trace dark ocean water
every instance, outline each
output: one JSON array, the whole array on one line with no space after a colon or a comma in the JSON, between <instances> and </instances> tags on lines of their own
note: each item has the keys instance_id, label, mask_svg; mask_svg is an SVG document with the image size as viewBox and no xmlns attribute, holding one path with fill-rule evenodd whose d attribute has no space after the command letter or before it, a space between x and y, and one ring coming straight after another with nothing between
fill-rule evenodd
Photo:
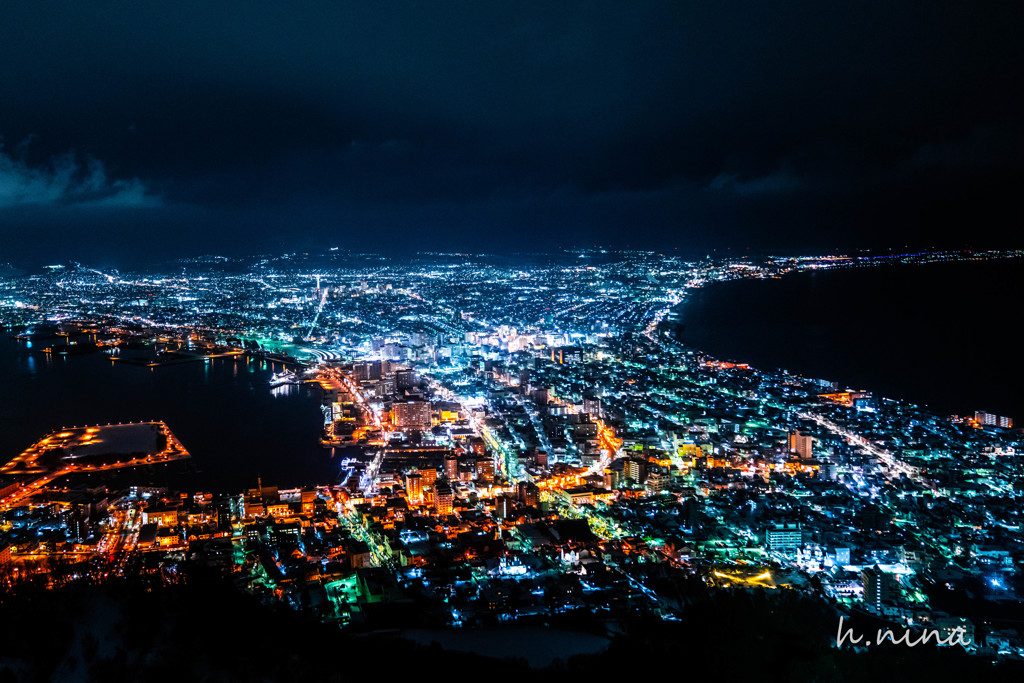
<instances>
[{"instance_id":1,"label":"dark ocean water","mask_svg":"<svg viewBox=\"0 0 1024 683\"><path fill-rule=\"evenodd\" d=\"M164 420L192 456L192 473L175 477L174 483L193 490L204 489L219 492L237 492L256 485L258 475L266 485L292 486L336 483L342 453L320 448L319 437L323 421L318 390L303 386L285 386L272 390L268 382L275 369L268 364L222 359L154 368L113 362L103 353L50 357L38 352L39 342L32 347L0 335L0 460L6 461L49 432L64 426L147 420Z\"/></svg>"},{"instance_id":2,"label":"dark ocean water","mask_svg":"<svg viewBox=\"0 0 1024 683\"><path fill-rule=\"evenodd\" d=\"M1017 425L1024 419L1020 321L1024 259L887 266L798 273L773 280L746 280L717 283L696 292L679 309L684 328L678 335L683 342L724 360L743 361L766 370L781 368L806 376L836 381L851 388L862 388L887 397L905 399L944 414L971 414L978 409L1013 417Z\"/></svg>"}]
</instances>

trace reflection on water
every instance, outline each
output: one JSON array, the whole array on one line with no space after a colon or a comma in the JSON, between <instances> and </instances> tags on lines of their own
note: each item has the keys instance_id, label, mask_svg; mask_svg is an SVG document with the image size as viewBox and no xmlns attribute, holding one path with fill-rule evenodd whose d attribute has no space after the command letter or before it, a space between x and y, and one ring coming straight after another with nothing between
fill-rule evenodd
<instances>
[{"instance_id":1,"label":"reflection on water","mask_svg":"<svg viewBox=\"0 0 1024 683\"><path fill-rule=\"evenodd\" d=\"M299 393L300 389L300 385L288 384L285 384L270 388L271 395L275 398L280 398L289 396L293 396Z\"/></svg>"},{"instance_id":2,"label":"reflection on water","mask_svg":"<svg viewBox=\"0 0 1024 683\"><path fill-rule=\"evenodd\" d=\"M64 425L102 424L155 419L164 420L193 456L194 473L181 486L234 492L255 484L258 475L265 483L284 487L335 483L340 475L340 458L333 458L319 443L323 421L317 385L284 385L271 389L269 381L273 371L268 365L223 359L150 368L113 359L105 354L48 357L37 351L47 345L38 340L33 349L5 336L0 339L0 373L5 389L0 392L0 462L9 459L45 434ZM145 351L128 350L120 356L124 359Z\"/></svg>"}]
</instances>

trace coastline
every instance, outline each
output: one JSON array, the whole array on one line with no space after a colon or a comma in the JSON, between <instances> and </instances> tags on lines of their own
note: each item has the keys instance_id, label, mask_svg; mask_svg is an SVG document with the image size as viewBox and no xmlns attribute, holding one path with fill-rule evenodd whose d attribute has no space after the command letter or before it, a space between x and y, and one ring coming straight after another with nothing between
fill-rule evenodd
<instances>
[{"instance_id":1,"label":"coastline","mask_svg":"<svg viewBox=\"0 0 1024 683\"><path fill-rule=\"evenodd\" d=\"M685 347L720 360L747 363L767 373L783 370L806 377L834 381L843 387L864 390L921 407L937 414L972 414L976 410L987 410L1019 419L1024 412L1009 386L1015 384L1013 352L1002 336L948 330L939 310L950 295L959 299L949 304L951 310L966 309L980 320L1013 308L1012 275L1024 270L1024 260L1018 259L885 265L871 268L843 267L787 273L779 278L750 278L711 282L689 292L659 326L659 333L666 332ZM860 330L837 315L835 323L816 310L803 317L793 313L786 296L805 305L807 300L816 302L838 292L858 316L878 316ZM989 298L975 301L971 292L958 285L968 277L946 277L968 269L989 278ZM913 270L915 264L933 266L925 270ZM856 281L857 286L839 287Z\"/></svg>"}]
</instances>

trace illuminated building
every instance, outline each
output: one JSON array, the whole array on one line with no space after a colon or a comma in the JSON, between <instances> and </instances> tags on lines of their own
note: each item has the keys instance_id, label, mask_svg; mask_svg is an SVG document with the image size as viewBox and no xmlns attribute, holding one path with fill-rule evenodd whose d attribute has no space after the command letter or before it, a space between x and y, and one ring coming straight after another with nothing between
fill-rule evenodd
<instances>
[{"instance_id":1,"label":"illuminated building","mask_svg":"<svg viewBox=\"0 0 1024 683\"><path fill-rule=\"evenodd\" d=\"M300 495L301 513L304 515L313 515L315 511L315 505L317 497L316 491L312 489L303 489Z\"/></svg>"},{"instance_id":2,"label":"illuminated building","mask_svg":"<svg viewBox=\"0 0 1024 683\"><path fill-rule=\"evenodd\" d=\"M1013 422L1011 418L981 411L976 411L974 420L979 427L990 426L998 427L1008 429L1012 428Z\"/></svg>"},{"instance_id":3,"label":"illuminated building","mask_svg":"<svg viewBox=\"0 0 1024 683\"><path fill-rule=\"evenodd\" d=\"M431 411L430 404L425 401L407 401L409 402L395 403L392 408L395 426L401 429L405 429L424 430L429 428L431 424Z\"/></svg>"},{"instance_id":4,"label":"illuminated building","mask_svg":"<svg viewBox=\"0 0 1024 683\"><path fill-rule=\"evenodd\" d=\"M178 522L178 509L175 507L170 508L160 507L152 507L143 511L142 520L144 524L149 523L154 523L161 527L177 526Z\"/></svg>"},{"instance_id":5,"label":"illuminated building","mask_svg":"<svg viewBox=\"0 0 1024 683\"><path fill-rule=\"evenodd\" d=\"M495 505L495 514L500 519L507 519L511 517L514 507L514 501L510 496L504 495L500 495L496 498Z\"/></svg>"},{"instance_id":6,"label":"illuminated building","mask_svg":"<svg viewBox=\"0 0 1024 683\"><path fill-rule=\"evenodd\" d=\"M422 503L423 499L423 488L424 484L423 479L418 472L411 472L406 477L406 485L407 497L410 502L417 503Z\"/></svg>"},{"instance_id":7,"label":"illuminated building","mask_svg":"<svg viewBox=\"0 0 1024 683\"><path fill-rule=\"evenodd\" d=\"M447 516L452 514L453 510L453 492L449 484L443 480L439 480L435 482L434 491L434 503L437 514L441 516Z\"/></svg>"},{"instance_id":8,"label":"illuminated building","mask_svg":"<svg viewBox=\"0 0 1024 683\"><path fill-rule=\"evenodd\" d=\"M806 458L808 459L812 457L813 437L802 435L797 431L789 435L789 448L790 452L795 453L801 458Z\"/></svg>"},{"instance_id":9,"label":"illuminated building","mask_svg":"<svg viewBox=\"0 0 1024 683\"><path fill-rule=\"evenodd\" d=\"M583 359L582 350L577 347L560 347L551 349L551 360L559 364L577 363L581 363Z\"/></svg>"},{"instance_id":10,"label":"illuminated building","mask_svg":"<svg viewBox=\"0 0 1024 683\"><path fill-rule=\"evenodd\" d=\"M370 362L358 363L354 365L353 369L357 379L362 381L373 380L380 380L382 375L380 361L372 361Z\"/></svg>"},{"instance_id":11,"label":"illuminated building","mask_svg":"<svg viewBox=\"0 0 1024 683\"><path fill-rule=\"evenodd\" d=\"M477 461L476 467L477 475L480 479L486 482L493 481L495 474L495 468L493 460L487 457L480 457Z\"/></svg>"},{"instance_id":12,"label":"illuminated building","mask_svg":"<svg viewBox=\"0 0 1024 683\"><path fill-rule=\"evenodd\" d=\"M520 393L524 395L528 395L530 390L529 381L530 383L530 374L529 370L522 370L519 375L519 385Z\"/></svg>"},{"instance_id":13,"label":"illuminated building","mask_svg":"<svg viewBox=\"0 0 1024 683\"><path fill-rule=\"evenodd\" d=\"M418 378L413 370L409 369L404 369L395 371L395 387L397 391L401 392L401 391L414 389L418 384Z\"/></svg>"},{"instance_id":14,"label":"illuminated building","mask_svg":"<svg viewBox=\"0 0 1024 683\"><path fill-rule=\"evenodd\" d=\"M643 482L646 472L646 462L638 458L628 458L623 461L623 477L630 480L638 485Z\"/></svg>"},{"instance_id":15,"label":"illuminated building","mask_svg":"<svg viewBox=\"0 0 1024 683\"><path fill-rule=\"evenodd\" d=\"M258 496L246 495L244 502L244 517L246 518L259 517L265 515L266 510L263 498Z\"/></svg>"},{"instance_id":16,"label":"illuminated building","mask_svg":"<svg viewBox=\"0 0 1024 683\"><path fill-rule=\"evenodd\" d=\"M547 451L538 449L535 453L535 459L536 463L539 467L546 468L548 467L548 455Z\"/></svg>"},{"instance_id":17,"label":"illuminated building","mask_svg":"<svg viewBox=\"0 0 1024 683\"><path fill-rule=\"evenodd\" d=\"M668 472L663 468L659 466L652 466L649 472L645 484L646 488L653 493L667 489L670 480Z\"/></svg>"},{"instance_id":18,"label":"illuminated building","mask_svg":"<svg viewBox=\"0 0 1024 683\"><path fill-rule=\"evenodd\" d=\"M897 594L896 580L894 575L883 571L879 566L875 565L866 569L861 572L861 577L864 588L863 599L864 603L877 609L881 608L883 601L892 600Z\"/></svg>"},{"instance_id":19,"label":"illuminated building","mask_svg":"<svg viewBox=\"0 0 1024 683\"><path fill-rule=\"evenodd\" d=\"M833 393L819 394L818 397L849 407L864 408L869 406L871 402L871 395L866 392L860 392L847 391Z\"/></svg>"},{"instance_id":20,"label":"illuminated building","mask_svg":"<svg viewBox=\"0 0 1024 683\"><path fill-rule=\"evenodd\" d=\"M458 477L459 462L457 456L450 453L445 458L444 463L445 473L447 478L452 481L456 480Z\"/></svg>"},{"instance_id":21,"label":"illuminated building","mask_svg":"<svg viewBox=\"0 0 1024 683\"><path fill-rule=\"evenodd\" d=\"M422 481L424 487L432 486L438 477L438 473L436 467L422 467L419 471Z\"/></svg>"},{"instance_id":22,"label":"illuminated building","mask_svg":"<svg viewBox=\"0 0 1024 683\"><path fill-rule=\"evenodd\" d=\"M802 545L802 531L799 523L782 523L771 526L766 530L765 537L766 545L770 551L788 555L795 554L796 550Z\"/></svg>"},{"instance_id":23,"label":"illuminated building","mask_svg":"<svg viewBox=\"0 0 1024 683\"><path fill-rule=\"evenodd\" d=\"M539 502L539 488L531 482L520 481L517 485L517 495L519 499L524 505L536 507Z\"/></svg>"}]
</instances>

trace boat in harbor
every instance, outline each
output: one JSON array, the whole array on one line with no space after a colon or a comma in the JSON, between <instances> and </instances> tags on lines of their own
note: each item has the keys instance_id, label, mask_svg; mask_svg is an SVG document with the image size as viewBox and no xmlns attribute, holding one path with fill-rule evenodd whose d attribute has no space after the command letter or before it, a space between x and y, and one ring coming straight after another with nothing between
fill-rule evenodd
<instances>
[{"instance_id":1,"label":"boat in harbor","mask_svg":"<svg viewBox=\"0 0 1024 683\"><path fill-rule=\"evenodd\" d=\"M294 372L287 370L280 373L275 373L270 380L270 384L273 388L287 384L296 384L300 382L300 380Z\"/></svg>"}]
</instances>

